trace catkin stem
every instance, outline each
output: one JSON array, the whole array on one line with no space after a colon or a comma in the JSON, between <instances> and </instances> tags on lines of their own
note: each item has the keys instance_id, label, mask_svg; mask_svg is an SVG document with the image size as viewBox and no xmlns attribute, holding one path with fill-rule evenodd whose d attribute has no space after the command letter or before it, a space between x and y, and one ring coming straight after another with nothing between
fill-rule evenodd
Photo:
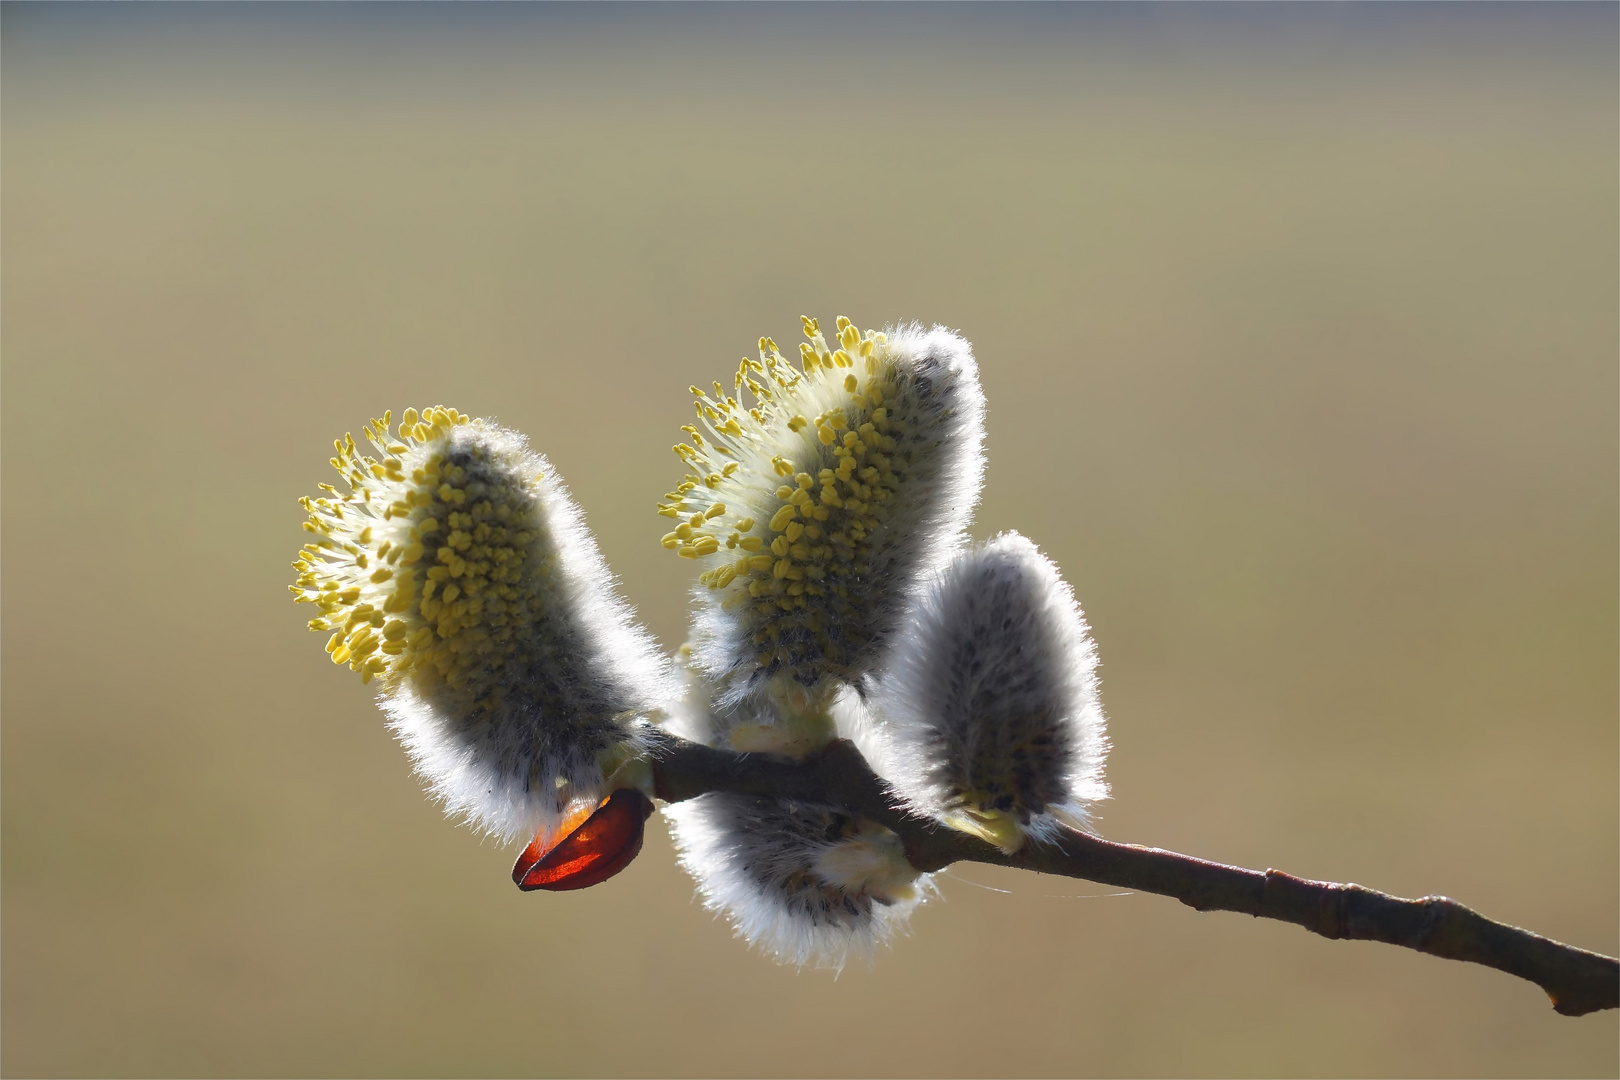
<instances>
[{"instance_id":1,"label":"catkin stem","mask_svg":"<svg viewBox=\"0 0 1620 1080\"><path fill-rule=\"evenodd\" d=\"M835 805L887 826L902 837L908 858L919 871L936 871L959 860L1021 868L1173 897L1200 911L1225 910L1290 922L1325 937L1382 941L1439 957L1482 964L1534 982L1547 993L1558 1013L1575 1016L1620 1006L1620 961L1491 920L1446 896L1403 899L1357 885L1307 880L1275 870L1258 871L1229 866L1155 848L1115 843L1070 830L1059 844L1028 843L1012 857L972 836L904 814L852 744L840 740L802 763L769 756L740 754L670 738L662 745L654 768L657 796L673 803L715 790Z\"/></svg>"}]
</instances>

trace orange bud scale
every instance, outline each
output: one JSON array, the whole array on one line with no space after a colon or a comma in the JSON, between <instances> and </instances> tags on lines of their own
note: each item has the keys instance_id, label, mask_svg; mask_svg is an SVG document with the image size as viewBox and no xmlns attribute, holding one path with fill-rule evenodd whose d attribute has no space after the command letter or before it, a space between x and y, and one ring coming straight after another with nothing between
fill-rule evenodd
<instances>
[{"instance_id":1,"label":"orange bud scale","mask_svg":"<svg viewBox=\"0 0 1620 1080\"><path fill-rule=\"evenodd\" d=\"M513 868L512 878L521 890L566 891L585 888L601 883L624 869L640 852L644 837L644 823L654 809L652 802L638 789L617 790L583 823L549 849L545 848L543 836L537 836L519 857Z\"/></svg>"}]
</instances>

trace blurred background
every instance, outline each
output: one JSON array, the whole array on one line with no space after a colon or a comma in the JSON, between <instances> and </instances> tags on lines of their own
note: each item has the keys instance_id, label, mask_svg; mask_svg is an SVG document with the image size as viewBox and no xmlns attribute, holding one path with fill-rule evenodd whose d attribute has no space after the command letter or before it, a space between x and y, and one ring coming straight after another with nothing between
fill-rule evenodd
<instances>
[{"instance_id":1,"label":"blurred background","mask_svg":"<svg viewBox=\"0 0 1620 1080\"><path fill-rule=\"evenodd\" d=\"M1612 955L1620 948L1620 748L1617 744L1617 294L1617 9L1613 6L129 6L27 4L3 9L3 1057L6 1075L1615 1075L1617 1014L1559 1018L1536 987L1493 971L1081 883L964 865L872 970L797 974L751 954L697 904L656 817L641 860L597 890L521 895L506 877L513 854L446 822L421 793L358 678L329 664L288 593L304 495L329 478L330 440L388 409L444 403L527 431L572 486L628 596L666 647L682 641L691 567L661 550L655 502L684 471L669 449L689 415L687 384L726 377L762 333L796 341L799 314L945 323L975 342L989 399L987 488L975 531L1024 530L1061 564L1096 628L1114 744L1102 834L1260 868L1459 898L1491 916Z\"/></svg>"}]
</instances>

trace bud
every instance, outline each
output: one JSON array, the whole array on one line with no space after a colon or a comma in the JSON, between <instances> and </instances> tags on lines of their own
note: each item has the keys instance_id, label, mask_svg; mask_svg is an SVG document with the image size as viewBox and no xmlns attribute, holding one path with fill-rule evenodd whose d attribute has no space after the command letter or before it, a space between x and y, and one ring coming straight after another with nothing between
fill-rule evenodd
<instances>
[{"instance_id":1,"label":"bud","mask_svg":"<svg viewBox=\"0 0 1620 1080\"><path fill-rule=\"evenodd\" d=\"M664 809L683 866L696 879L705 907L728 918L739 936L779 962L840 970L851 956L869 960L874 949L904 930L911 913L933 891L929 875L919 875L906 860L900 838L887 828L827 806L733 794L712 793Z\"/></svg>"},{"instance_id":2,"label":"bud","mask_svg":"<svg viewBox=\"0 0 1620 1080\"><path fill-rule=\"evenodd\" d=\"M913 630L899 642L872 702L884 721L889 753L883 772L911 810L981 837L1010 854L1028 837L1054 839L1061 823L1087 829L1089 803L1108 797L1102 773L1107 744L1096 675L1097 657L1084 617L1056 567L1027 539L1010 531L960 555L930 585L915 611Z\"/></svg>"},{"instance_id":3,"label":"bud","mask_svg":"<svg viewBox=\"0 0 1620 1080\"><path fill-rule=\"evenodd\" d=\"M735 703L776 675L810 689L828 678L854 684L871 671L898 628L921 578L947 560L975 506L982 473L982 395L970 344L950 331L907 326L883 333L862 332L840 317L837 346L830 349L815 320L805 318L800 368L789 364L770 339L761 339L759 360L744 360L734 381L736 398L715 383L713 397L693 386L699 423L685 427L691 442L674 448L692 470L659 507L672 524L663 546L707 565L700 579L691 655L698 670L723 684L723 699Z\"/></svg>"},{"instance_id":4,"label":"bud","mask_svg":"<svg viewBox=\"0 0 1620 1080\"><path fill-rule=\"evenodd\" d=\"M323 484L324 497L302 499L314 539L300 553L295 598L319 609L310 629L331 633L327 653L380 687L383 708L421 776L448 811L503 839L532 834L548 848L562 832L589 818L612 788L628 786L650 739L645 716L665 699L666 667L627 606L614 595L611 577L578 511L545 460L529 451L523 436L449 409L405 410L396 439L388 412L365 429L380 458L362 457L351 435L339 441L332 463L349 486L347 494Z\"/></svg>"}]
</instances>

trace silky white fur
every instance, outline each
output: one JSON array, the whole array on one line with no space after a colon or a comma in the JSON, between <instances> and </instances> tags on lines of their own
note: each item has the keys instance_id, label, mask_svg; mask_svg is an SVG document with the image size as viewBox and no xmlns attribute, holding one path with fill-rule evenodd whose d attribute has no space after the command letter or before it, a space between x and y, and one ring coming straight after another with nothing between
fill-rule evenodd
<instances>
[{"instance_id":1,"label":"silky white fur","mask_svg":"<svg viewBox=\"0 0 1620 1080\"><path fill-rule=\"evenodd\" d=\"M725 915L739 936L780 963L840 970L851 957L870 960L875 948L906 930L910 914L934 892L929 875L919 875L906 863L898 836L882 827L851 819L830 807L731 794L713 793L667 807L664 812L683 865L696 880L706 908ZM854 836L839 837L840 823L858 829Z\"/></svg>"},{"instance_id":2,"label":"silky white fur","mask_svg":"<svg viewBox=\"0 0 1620 1080\"><path fill-rule=\"evenodd\" d=\"M913 811L942 820L966 793L991 788L1008 793L1009 805L999 808L1018 816L1024 833L1039 838L1053 836L1060 820L1088 828L1090 803L1108 797L1102 771L1108 746L1096 675L1097 655L1084 616L1056 566L1023 536L1011 531L962 553L930 582L912 613L909 630L898 643L870 704L883 721L882 772Z\"/></svg>"},{"instance_id":3,"label":"silky white fur","mask_svg":"<svg viewBox=\"0 0 1620 1080\"><path fill-rule=\"evenodd\" d=\"M534 492L529 528L535 533L533 567L543 585L539 619L517 633L523 663L509 665L488 677L498 682L500 704L495 710L474 708L473 695L430 680L409 680L379 702L419 774L447 812L504 841L555 832L571 806L598 801L604 792L603 763L613 766L648 749L650 730L645 718L673 696L668 667L649 634L634 622L633 610L616 594L613 578L578 509L547 460L529 451L523 436L487 423L456 428L455 440L482 442L499 474L490 477L492 483L523 477Z\"/></svg>"},{"instance_id":4,"label":"silky white fur","mask_svg":"<svg viewBox=\"0 0 1620 1080\"><path fill-rule=\"evenodd\" d=\"M855 684L872 671L889 646L921 581L946 563L970 521L982 485L984 399L971 344L952 330L910 323L887 329L884 350L898 362L898 394L884 403L891 416L908 425L907 444L918 449L918 466L886 506L883 524L869 537L870 557L858 573L825 582L847 587L853 600L840 606L830 596L789 618L773 614L766 619L739 592L743 578L730 592L696 586L692 641L694 664L724 684L727 704L742 701L758 681L776 673L758 666L755 636L771 623L796 651L796 660L784 669L807 686L826 673ZM795 433L783 424L773 430L773 440L743 444L738 454L743 468L714 492L699 488L692 497L710 497L754 518L756 531L768 542L772 537L765 525L780 504L776 491L781 481L771 462L777 454L794 461L812 474L836 461L808 424ZM803 379L793 403L805 416L844 407L848 401L843 370L827 369ZM824 657L823 633L835 634L848 653L836 665ZM802 628L812 617L820 619L823 632Z\"/></svg>"}]
</instances>

